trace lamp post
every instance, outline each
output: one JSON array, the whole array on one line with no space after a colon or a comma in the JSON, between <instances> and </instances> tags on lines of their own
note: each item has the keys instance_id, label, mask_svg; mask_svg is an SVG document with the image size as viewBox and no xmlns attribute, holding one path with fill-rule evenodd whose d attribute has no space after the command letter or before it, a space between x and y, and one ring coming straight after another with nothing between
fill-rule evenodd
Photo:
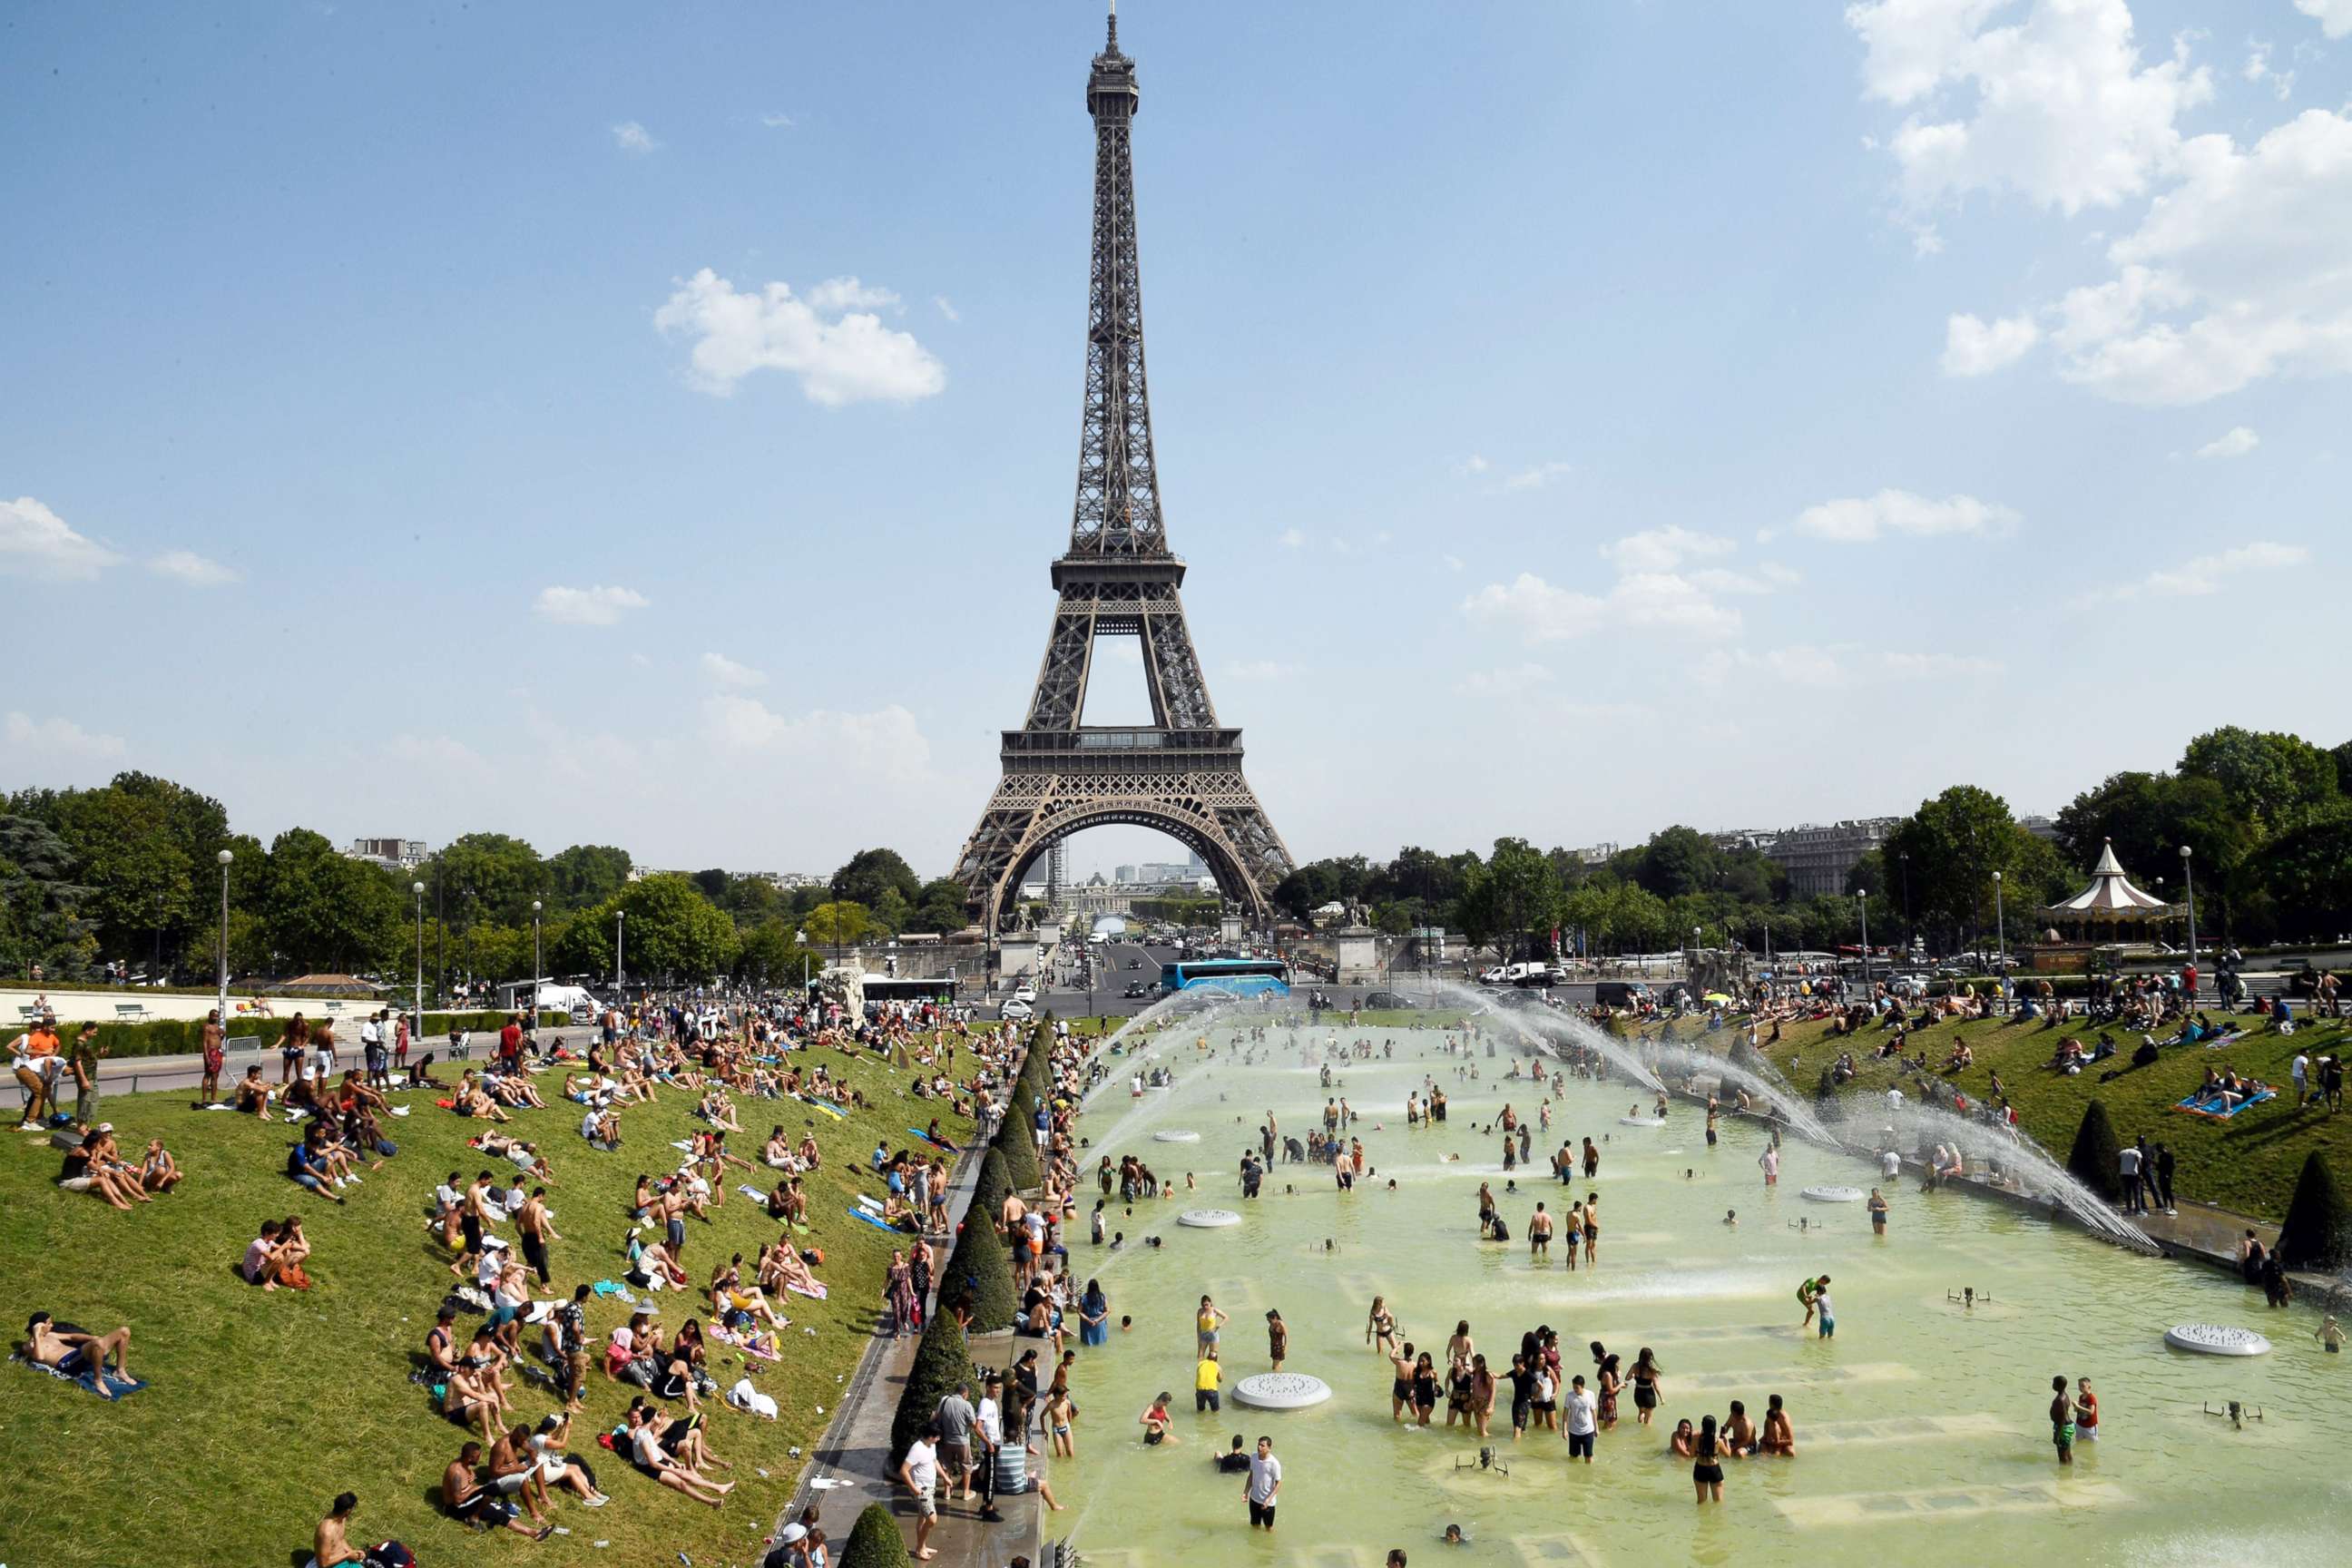
<instances>
[{"instance_id":1,"label":"lamp post","mask_svg":"<svg viewBox=\"0 0 2352 1568\"><path fill-rule=\"evenodd\" d=\"M2003 873L1998 868L1991 873L1996 893L1997 939L1997 966L2005 976L2006 971L2005 935L2005 916L2003 901Z\"/></svg>"},{"instance_id":2,"label":"lamp post","mask_svg":"<svg viewBox=\"0 0 2352 1568\"><path fill-rule=\"evenodd\" d=\"M228 976L226 952L226 930L228 915L228 885L229 868L234 859L233 852L224 847L216 854L221 871L221 912L218 933L218 1005L220 1019L225 1030L228 1019L226 990Z\"/></svg>"},{"instance_id":3,"label":"lamp post","mask_svg":"<svg viewBox=\"0 0 2352 1568\"><path fill-rule=\"evenodd\" d=\"M537 988L543 977L541 952L541 921L542 901L535 900L532 903L534 951L532 983L532 1011L537 1011L536 995Z\"/></svg>"},{"instance_id":4,"label":"lamp post","mask_svg":"<svg viewBox=\"0 0 2352 1568\"><path fill-rule=\"evenodd\" d=\"M1905 931L1907 946L1915 935L1911 906L1908 895L1907 868L1908 858L1907 852L1898 852L1898 861L1901 876L1901 884Z\"/></svg>"},{"instance_id":5,"label":"lamp post","mask_svg":"<svg viewBox=\"0 0 2352 1568\"><path fill-rule=\"evenodd\" d=\"M2192 973L2196 970L2198 947L2191 858L2191 847L2185 843L2179 847L2179 855L2182 865L2188 908L2189 968ZM2189 1005L2194 1006L2195 998L2192 994L2187 1000Z\"/></svg>"},{"instance_id":6,"label":"lamp post","mask_svg":"<svg viewBox=\"0 0 2352 1568\"><path fill-rule=\"evenodd\" d=\"M425 885L420 880L412 882L412 892L415 901L415 962L414 1004L415 1018L413 1033L420 1042L424 1033L422 996L422 900Z\"/></svg>"},{"instance_id":7,"label":"lamp post","mask_svg":"<svg viewBox=\"0 0 2352 1568\"><path fill-rule=\"evenodd\" d=\"M617 993L625 989L625 910L616 910L615 988Z\"/></svg>"},{"instance_id":8,"label":"lamp post","mask_svg":"<svg viewBox=\"0 0 2352 1568\"><path fill-rule=\"evenodd\" d=\"M1864 995L1866 1000L1871 994L1871 956L1867 932L1867 888L1858 888L1855 893L1860 920L1862 956L1864 967Z\"/></svg>"}]
</instances>

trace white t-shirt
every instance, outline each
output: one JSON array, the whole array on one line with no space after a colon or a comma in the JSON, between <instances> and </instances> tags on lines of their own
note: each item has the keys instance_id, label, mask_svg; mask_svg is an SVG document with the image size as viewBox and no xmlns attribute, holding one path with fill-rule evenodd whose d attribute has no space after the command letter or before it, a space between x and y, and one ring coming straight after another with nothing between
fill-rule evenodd
<instances>
[{"instance_id":1,"label":"white t-shirt","mask_svg":"<svg viewBox=\"0 0 2352 1568\"><path fill-rule=\"evenodd\" d=\"M2126 1179L2136 1177L2139 1173L2141 1159L2140 1152L2135 1145L2126 1145L2119 1152L2119 1173Z\"/></svg>"},{"instance_id":2,"label":"white t-shirt","mask_svg":"<svg viewBox=\"0 0 2352 1568\"><path fill-rule=\"evenodd\" d=\"M992 1446L1002 1441L1001 1413L997 1401L983 1396L977 1404L975 1424L988 1443Z\"/></svg>"},{"instance_id":3,"label":"white t-shirt","mask_svg":"<svg viewBox=\"0 0 2352 1568\"><path fill-rule=\"evenodd\" d=\"M1903 1092L1899 1088L1890 1087L1886 1093L1886 1100L1890 1110L1900 1110L1905 1100Z\"/></svg>"},{"instance_id":4,"label":"white t-shirt","mask_svg":"<svg viewBox=\"0 0 2352 1568\"><path fill-rule=\"evenodd\" d=\"M909 1447L906 1459L907 1472L918 1495L927 1495L935 1488L937 1478L936 1450L927 1439L919 1438Z\"/></svg>"},{"instance_id":5,"label":"white t-shirt","mask_svg":"<svg viewBox=\"0 0 2352 1568\"><path fill-rule=\"evenodd\" d=\"M1571 1435L1581 1436L1593 1435L1597 1430L1596 1419L1597 1403L1591 1391L1571 1388L1563 1403L1566 1429Z\"/></svg>"},{"instance_id":6,"label":"white t-shirt","mask_svg":"<svg viewBox=\"0 0 2352 1568\"><path fill-rule=\"evenodd\" d=\"M1882 1164L1884 1174L1889 1178L1898 1177L1901 1173L1901 1157L1898 1152L1889 1149L1882 1155Z\"/></svg>"},{"instance_id":7,"label":"white t-shirt","mask_svg":"<svg viewBox=\"0 0 2352 1568\"><path fill-rule=\"evenodd\" d=\"M1263 1506L1273 1502L1282 1477L1282 1467L1279 1458L1270 1454L1265 1457L1252 1456L1247 1494L1249 1501Z\"/></svg>"},{"instance_id":8,"label":"white t-shirt","mask_svg":"<svg viewBox=\"0 0 2352 1568\"><path fill-rule=\"evenodd\" d=\"M631 1436L634 1453L637 1463L649 1468L660 1468L665 1457L656 1436L650 1427L640 1426Z\"/></svg>"},{"instance_id":9,"label":"white t-shirt","mask_svg":"<svg viewBox=\"0 0 2352 1568\"><path fill-rule=\"evenodd\" d=\"M1825 1289L1819 1292L1815 1298L1815 1302L1820 1317L1824 1320L1834 1320L1834 1312L1832 1305L1830 1292Z\"/></svg>"}]
</instances>

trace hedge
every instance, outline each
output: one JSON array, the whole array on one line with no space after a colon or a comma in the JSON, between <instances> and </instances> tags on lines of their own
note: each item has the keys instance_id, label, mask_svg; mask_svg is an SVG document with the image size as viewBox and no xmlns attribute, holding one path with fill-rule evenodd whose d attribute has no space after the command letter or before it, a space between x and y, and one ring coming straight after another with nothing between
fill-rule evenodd
<instances>
[{"instance_id":1,"label":"hedge","mask_svg":"<svg viewBox=\"0 0 2352 1568\"><path fill-rule=\"evenodd\" d=\"M201 1047L203 1020L154 1020L142 1023L99 1022L98 1042L104 1055L119 1059L196 1053ZM426 1014L425 1039L412 1046L412 1054L437 1048L433 1042L443 1041L453 1023L474 1032L496 1032L509 1016L502 1010L473 1014ZM226 1025L226 1035L232 1039L260 1038L266 1050L279 1044L293 1016L290 1010L283 1016L266 1019L231 1018ZM357 1049L359 1027L365 1015L354 1013L333 1016L339 1048ZM59 1020L60 1034L69 1042L83 1020L62 1015ZM541 1014L541 1026L556 1027L562 1021L560 1015Z\"/></svg>"},{"instance_id":2,"label":"hedge","mask_svg":"<svg viewBox=\"0 0 2352 1568\"><path fill-rule=\"evenodd\" d=\"M1011 1327L1017 1314L1018 1300L1005 1244L994 1227L1009 1184L1001 1152L992 1148L984 1157L971 1203L938 1291L942 1312L959 1300L968 1300L975 1331L988 1333Z\"/></svg>"},{"instance_id":3,"label":"hedge","mask_svg":"<svg viewBox=\"0 0 2352 1568\"><path fill-rule=\"evenodd\" d=\"M1041 1186L1043 1174L1037 1156L1033 1122L1036 1103L1024 1084L1015 1094L1009 1113L1000 1126L991 1146L991 1157L1002 1158L1008 1184L1015 1191L1026 1191Z\"/></svg>"},{"instance_id":4,"label":"hedge","mask_svg":"<svg viewBox=\"0 0 2352 1568\"><path fill-rule=\"evenodd\" d=\"M2320 1151L2313 1149L2307 1156L2281 1226L2276 1247L2283 1268L2300 1269L2339 1269L2352 1259L2352 1215Z\"/></svg>"},{"instance_id":5,"label":"hedge","mask_svg":"<svg viewBox=\"0 0 2352 1568\"><path fill-rule=\"evenodd\" d=\"M2120 1171L2120 1145L2105 1102L2095 1099L2087 1105L2066 1165L2069 1172L2108 1205L2117 1204L2126 1196L2123 1190Z\"/></svg>"}]
</instances>

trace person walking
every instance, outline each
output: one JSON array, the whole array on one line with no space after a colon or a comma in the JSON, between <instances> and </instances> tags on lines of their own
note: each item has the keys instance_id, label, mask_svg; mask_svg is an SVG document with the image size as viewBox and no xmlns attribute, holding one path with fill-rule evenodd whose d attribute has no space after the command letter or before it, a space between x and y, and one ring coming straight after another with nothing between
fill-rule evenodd
<instances>
[{"instance_id":1,"label":"person walking","mask_svg":"<svg viewBox=\"0 0 2352 1568\"><path fill-rule=\"evenodd\" d=\"M934 1492L938 1479L937 1442L940 1431L935 1422L928 1424L909 1446L897 1473L912 1495L917 1519L914 1549L910 1555L918 1561L927 1561L938 1555L927 1543L938 1523L938 1506Z\"/></svg>"},{"instance_id":2,"label":"person walking","mask_svg":"<svg viewBox=\"0 0 2352 1568\"><path fill-rule=\"evenodd\" d=\"M2167 1144L2160 1142L2154 1146L2154 1157L2158 1201L2163 1212L2168 1215L2178 1215L2174 1194L2175 1155Z\"/></svg>"}]
</instances>

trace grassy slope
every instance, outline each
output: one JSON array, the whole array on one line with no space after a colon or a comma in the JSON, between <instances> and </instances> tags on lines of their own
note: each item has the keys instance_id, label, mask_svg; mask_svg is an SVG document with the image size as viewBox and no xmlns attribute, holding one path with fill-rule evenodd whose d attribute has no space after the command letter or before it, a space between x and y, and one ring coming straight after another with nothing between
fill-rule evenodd
<instances>
[{"instance_id":1,"label":"grassy slope","mask_svg":"<svg viewBox=\"0 0 2352 1568\"><path fill-rule=\"evenodd\" d=\"M1943 1026L1912 1035L1906 1054L1925 1050L1931 1066L1940 1066L1957 1039L1966 1039L1975 1050L1974 1066L1951 1077L1973 1100L1989 1097L1990 1075L1998 1070L2028 1133L2063 1162L2071 1149L2084 1109L2094 1096L2105 1102L2120 1139L2127 1142L2140 1133L2170 1145L2179 1162L2176 1187L2181 1196L2273 1221L2283 1215L2306 1154L2318 1148L2342 1182L2352 1184L2352 1116L2293 1108L2289 1068L2298 1047L2315 1055L2352 1047L2352 1029L2341 1024L2303 1024L2293 1037L2262 1033L2220 1050L2193 1046L2166 1047L2158 1064L2101 1085L2096 1073L2126 1065L2137 1038L2114 1030L2121 1058L2071 1078L2042 1068L2067 1032L2095 1043L2096 1031L1990 1020ZM1895 1063L1868 1059L1864 1051L1885 1037L1870 1032L1851 1042L1829 1038L1822 1023L1792 1026L1765 1053L1802 1093L1812 1093L1821 1072L1842 1048L1853 1048L1862 1071L1848 1093L1881 1093L1898 1079ZM2208 1066L2234 1068L2282 1087L2280 1097L2221 1123L2171 1109L2199 1085ZM1704 1037L1707 1044L1727 1051L1733 1036L1727 1030Z\"/></svg>"},{"instance_id":2,"label":"grassy slope","mask_svg":"<svg viewBox=\"0 0 2352 1568\"><path fill-rule=\"evenodd\" d=\"M401 1538L427 1563L572 1560L620 1568L671 1563L681 1548L699 1564L752 1561L798 1468L787 1448L810 1448L830 1416L839 1384L869 1342L892 1237L845 1215L852 1191L881 1192L864 1176L877 1137L901 1148L939 1103L900 1096L906 1074L824 1053L880 1107L837 1121L789 1100L739 1105L748 1158L776 1121L795 1133L813 1117L825 1164L810 1181L812 1243L824 1248L828 1301L788 1296L785 1361L755 1363L754 1384L778 1399L782 1417L773 1424L711 1405L713 1448L737 1466L738 1492L717 1512L651 1483L593 1444L636 1391L596 1374L573 1437L615 1500L595 1511L557 1494L552 1519L573 1531L536 1549L515 1534L471 1535L432 1507L428 1494L464 1438L406 1376L452 1277L422 1217L435 1183L454 1168L469 1177L488 1163L464 1142L477 1127L410 1095L413 1115L386 1124L403 1151L336 1208L281 1176L288 1131L230 1112L197 1112L172 1095L110 1098L102 1111L129 1152L161 1134L188 1175L179 1193L126 1215L53 1185L58 1161L45 1139L0 1131L0 1232L9 1261L11 1339L35 1308L99 1330L133 1326L133 1369L153 1386L111 1406L66 1384L11 1367L12 1417L0 1431L0 1561L52 1568L197 1562L299 1565L329 1499L348 1488L362 1499L353 1539ZM519 1112L512 1131L543 1143L556 1169L555 1290L617 1275L634 1176L667 1168L689 1124L690 1095L671 1090L657 1106L624 1111L625 1148L597 1155L578 1138L572 1107ZM312 1291L264 1293L239 1283L231 1268L262 1218L300 1213L314 1247ZM730 1184L730 1197L708 1226L689 1217L685 1265L698 1286L721 1257L755 1251L778 1227ZM545 1384L525 1381L516 1394L516 1418L533 1422L562 1403ZM662 1292L666 1325L703 1315L699 1299ZM597 1342L628 1309L601 1298L589 1310ZM737 1353L713 1344L721 1390L739 1375Z\"/></svg>"}]
</instances>

